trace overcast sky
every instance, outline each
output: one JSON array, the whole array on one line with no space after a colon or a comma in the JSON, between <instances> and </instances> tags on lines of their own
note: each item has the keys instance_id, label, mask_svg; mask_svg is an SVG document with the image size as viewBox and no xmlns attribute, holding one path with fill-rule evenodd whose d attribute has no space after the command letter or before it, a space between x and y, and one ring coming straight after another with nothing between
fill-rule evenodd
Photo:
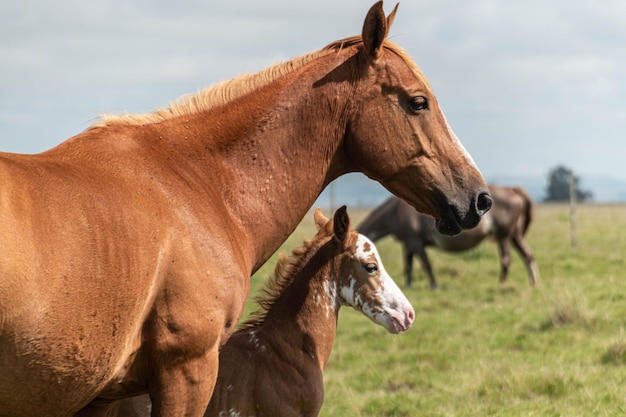
<instances>
[{"instance_id":1,"label":"overcast sky","mask_svg":"<svg viewBox=\"0 0 626 417\"><path fill-rule=\"evenodd\" d=\"M360 33L363 19L373 0L247 0L152 0L7 0L0 7L0 150L25 153L41 152L84 130L100 112L147 112L214 83L247 72L254 72L281 61L316 50L335 40ZM487 178L500 175L544 176L557 164L564 164L582 175L603 175L626 180L626 0L404 0L389 35L412 56L426 74L452 126ZM389 12L395 3L387 1L384 8Z\"/></svg>"}]
</instances>

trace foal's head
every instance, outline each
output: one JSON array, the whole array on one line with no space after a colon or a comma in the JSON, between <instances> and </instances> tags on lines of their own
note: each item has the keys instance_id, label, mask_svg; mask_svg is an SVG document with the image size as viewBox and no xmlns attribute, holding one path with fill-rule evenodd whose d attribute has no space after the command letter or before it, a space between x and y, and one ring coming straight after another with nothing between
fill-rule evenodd
<instances>
[{"instance_id":1,"label":"foal's head","mask_svg":"<svg viewBox=\"0 0 626 417\"><path fill-rule=\"evenodd\" d=\"M381 325L392 333L397 333L407 330L411 325L414 319L414 311L410 303L399 288L387 273L385 269L375 246L369 239L350 228L350 222L345 205L336 211L333 219L329 220L323 216L319 207L315 213L315 222L318 229L318 234L323 232L332 233L335 243L340 245L345 249L339 256L339 264L334 276L329 278L335 285L330 287L336 302L342 305L349 305L360 311L376 323Z\"/></svg>"}]
</instances>

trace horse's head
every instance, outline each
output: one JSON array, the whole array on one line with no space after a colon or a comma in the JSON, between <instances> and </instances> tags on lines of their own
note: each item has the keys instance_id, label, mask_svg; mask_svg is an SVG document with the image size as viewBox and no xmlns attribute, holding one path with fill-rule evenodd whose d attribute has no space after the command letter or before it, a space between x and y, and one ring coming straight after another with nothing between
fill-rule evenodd
<instances>
[{"instance_id":1,"label":"horse's head","mask_svg":"<svg viewBox=\"0 0 626 417\"><path fill-rule=\"evenodd\" d=\"M375 246L368 238L350 229L350 222L345 206L336 211L332 222L326 220L318 209L315 214L315 218L318 228L325 227L332 227L335 240L344 248L343 254L339 259L340 264L337 276L337 297L339 302L344 305L350 305L392 333L397 333L407 330L413 322L415 313L409 301L388 274L385 269Z\"/></svg>"},{"instance_id":2,"label":"horse's head","mask_svg":"<svg viewBox=\"0 0 626 417\"><path fill-rule=\"evenodd\" d=\"M446 234L455 234L466 228L471 228L477 225L481 217L491 206L492 201L482 176L469 154L463 147L448 124L431 88L420 70L402 50L387 40L386 35L395 15L396 9L386 19L381 0L371 8L365 20L362 35L362 43L356 56L358 63L356 92L351 100L351 114L348 126L346 151L355 169L378 181L385 187L420 211L436 217L438 230Z\"/></svg>"}]
</instances>

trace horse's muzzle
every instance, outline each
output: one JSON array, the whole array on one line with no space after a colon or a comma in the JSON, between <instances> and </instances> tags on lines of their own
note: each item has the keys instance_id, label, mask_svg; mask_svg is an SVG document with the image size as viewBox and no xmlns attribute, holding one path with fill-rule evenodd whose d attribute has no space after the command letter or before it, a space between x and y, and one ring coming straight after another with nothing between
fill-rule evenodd
<instances>
[{"instance_id":1,"label":"horse's muzzle","mask_svg":"<svg viewBox=\"0 0 626 417\"><path fill-rule=\"evenodd\" d=\"M458 209L452 205L448 205L445 209L441 211L442 215L436 222L436 226L438 231L443 234L452 236L458 234L464 229L470 229L477 226L481 218L492 206L493 200L490 194L485 191L481 191L472 200L468 211L463 214L459 213Z\"/></svg>"}]
</instances>

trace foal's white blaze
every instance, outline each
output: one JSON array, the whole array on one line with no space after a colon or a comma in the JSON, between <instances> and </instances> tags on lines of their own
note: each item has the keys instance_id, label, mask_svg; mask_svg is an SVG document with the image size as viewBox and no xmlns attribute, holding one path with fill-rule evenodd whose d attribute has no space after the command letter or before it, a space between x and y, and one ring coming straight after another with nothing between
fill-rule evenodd
<instances>
[{"instance_id":1,"label":"foal's white blaze","mask_svg":"<svg viewBox=\"0 0 626 417\"><path fill-rule=\"evenodd\" d=\"M364 265L373 262L377 264L378 271L370 275L365 282L360 282L353 276L349 277L347 286L343 286L340 291L340 295L345 302L360 310L373 321L385 327L389 332L396 333L407 330L413 322L414 316L414 310L408 300L386 271L375 246L367 237L359 234L357 242L355 257ZM362 284L375 285L372 289ZM363 296L367 298L364 302Z\"/></svg>"}]
</instances>

